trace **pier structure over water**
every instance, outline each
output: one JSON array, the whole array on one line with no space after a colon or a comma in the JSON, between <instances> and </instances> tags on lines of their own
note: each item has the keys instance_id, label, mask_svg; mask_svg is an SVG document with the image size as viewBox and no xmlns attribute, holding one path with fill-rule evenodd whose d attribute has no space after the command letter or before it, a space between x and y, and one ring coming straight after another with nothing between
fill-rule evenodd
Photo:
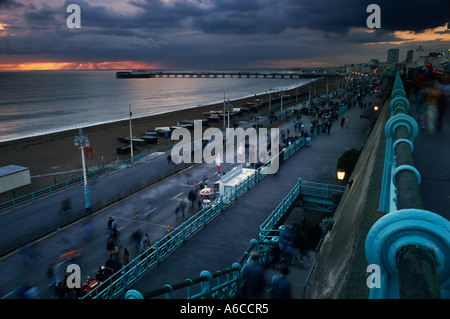
<instances>
[{"instance_id":1,"label":"pier structure over water","mask_svg":"<svg viewBox=\"0 0 450 319\"><path fill-rule=\"evenodd\" d=\"M170 78L218 78L257 78L280 79L291 79L328 77L340 75L340 74L335 72L331 73L315 72L307 72L309 73L301 72L222 72L203 71L199 72L153 72L154 77L163 78L163 77Z\"/></svg>"}]
</instances>

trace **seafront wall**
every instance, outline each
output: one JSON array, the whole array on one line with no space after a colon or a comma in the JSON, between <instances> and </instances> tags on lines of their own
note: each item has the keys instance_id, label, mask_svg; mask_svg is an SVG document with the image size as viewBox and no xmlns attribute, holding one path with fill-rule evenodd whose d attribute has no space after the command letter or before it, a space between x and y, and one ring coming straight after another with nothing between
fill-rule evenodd
<instances>
[{"instance_id":1,"label":"seafront wall","mask_svg":"<svg viewBox=\"0 0 450 319\"><path fill-rule=\"evenodd\" d=\"M346 190L334 215L334 226L326 236L319 255L311 284L312 286L310 299L335 299L339 298L354 299L358 298L369 299L369 289L366 285L367 273L366 274L367 262L365 256L365 239L371 227L382 215L378 210L383 172L386 139L384 135L384 128L389 116L389 103L386 101L363 149L357 164L349 180L353 182Z\"/></svg>"}]
</instances>

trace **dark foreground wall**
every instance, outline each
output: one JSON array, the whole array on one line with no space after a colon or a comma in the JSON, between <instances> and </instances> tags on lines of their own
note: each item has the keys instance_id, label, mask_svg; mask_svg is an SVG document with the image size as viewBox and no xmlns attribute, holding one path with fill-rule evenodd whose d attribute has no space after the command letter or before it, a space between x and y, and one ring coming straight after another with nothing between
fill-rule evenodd
<instances>
[{"instance_id":1,"label":"dark foreground wall","mask_svg":"<svg viewBox=\"0 0 450 319\"><path fill-rule=\"evenodd\" d=\"M365 256L365 239L371 227L382 215L378 210L383 170L386 139L384 133L384 128L389 116L389 104L385 103L380 115L370 134L350 179L353 183L351 187L348 186L334 215L334 225L332 229L327 235L320 252L313 276L311 293L310 298L315 299L360 298L367 299L369 295L369 290L366 285L367 274L366 269L368 265Z\"/></svg>"}]
</instances>

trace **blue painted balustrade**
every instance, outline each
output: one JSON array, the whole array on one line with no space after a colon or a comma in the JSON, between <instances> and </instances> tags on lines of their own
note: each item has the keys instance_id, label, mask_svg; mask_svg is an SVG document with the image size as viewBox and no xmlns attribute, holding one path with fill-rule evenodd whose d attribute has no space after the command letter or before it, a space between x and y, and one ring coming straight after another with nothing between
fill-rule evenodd
<instances>
[{"instance_id":1,"label":"blue painted balustrade","mask_svg":"<svg viewBox=\"0 0 450 319\"><path fill-rule=\"evenodd\" d=\"M386 146L384 167L379 206L379 211L386 214L373 225L367 236L365 246L366 259L369 265L378 265L380 270L380 284L370 287L370 298L375 299L398 298L418 298L419 294L415 295L416 291L422 290L423 295L445 298L450 298L450 222L444 218L432 212L423 209L419 187L421 180L421 176L418 170L413 166L412 153L414 149L413 143L418 133L418 126L415 120L407 114L410 106L400 77L397 73L391 94L390 111L391 116L385 126ZM420 264L425 262L425 258L417 260L406 268L399 267L408 248L425 255L431 256L433 272L424 274L420 270L414 275L410 275L409 270L413 273L412 268L420 269Z\"/></svg>"}]
</instances>

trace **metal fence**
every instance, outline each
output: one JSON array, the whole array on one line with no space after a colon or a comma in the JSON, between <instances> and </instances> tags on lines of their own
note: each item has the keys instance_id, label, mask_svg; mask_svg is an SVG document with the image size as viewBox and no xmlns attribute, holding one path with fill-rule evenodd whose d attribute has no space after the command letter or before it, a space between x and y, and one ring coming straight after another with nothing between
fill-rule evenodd
<instances>
[{"instance_id":1,"label":"metal fence","mask_svg":"<svg viewBox=\"0 0 450 319\"><path fill-rule=\"evenodd\" d=\"M4 202L0 204L0 212L12 209L27 204L32 203L40 199L68 189L83 183L83 176L80 176L51 186L35 192ZM114 163L115 164L102 167L87 173L87 179L90 180L118 171L123 168L131 166L138 163L144 159L148 159L151 154L159 152L166 152L172 148L174 144L173 145L163 146L158 146L151 150L147 149L134 157L127 160L119 160Z\"/></svg>"}]
</instances>

